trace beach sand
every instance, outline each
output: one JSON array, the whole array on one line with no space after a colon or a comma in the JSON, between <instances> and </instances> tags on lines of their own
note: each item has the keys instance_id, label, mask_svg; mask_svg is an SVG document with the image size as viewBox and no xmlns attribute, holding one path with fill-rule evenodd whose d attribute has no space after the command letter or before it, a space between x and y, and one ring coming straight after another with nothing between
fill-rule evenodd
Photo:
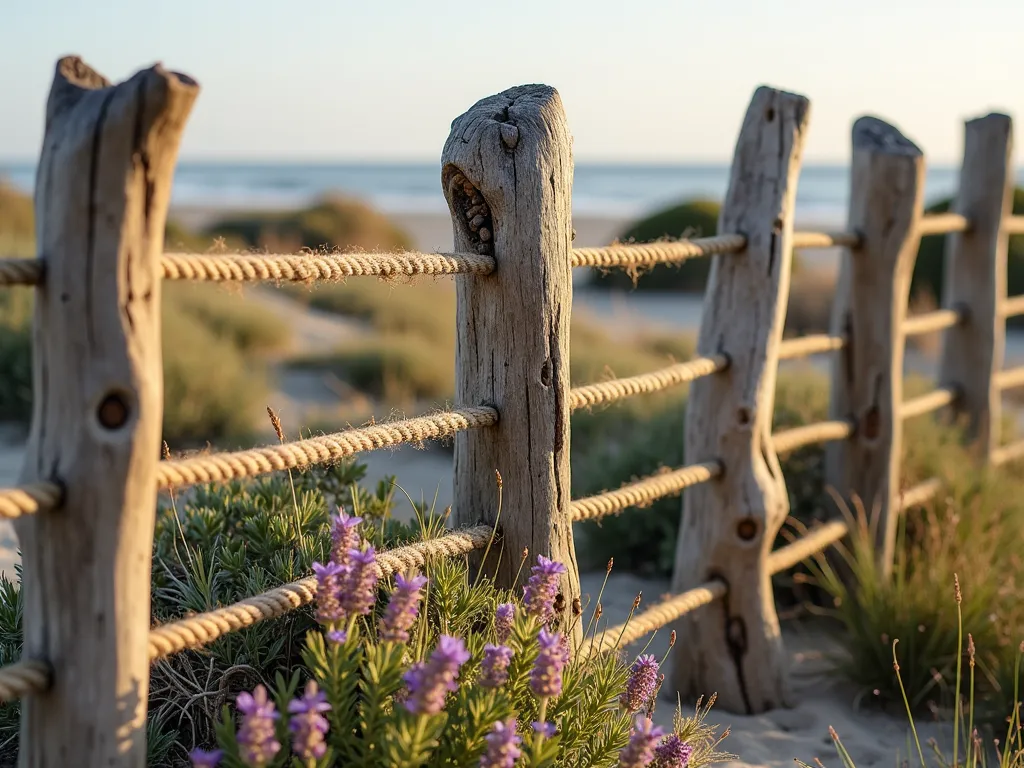
<instances>
[{"instance_id":1,"label":"beach sand","mask_svg":"<svg viewBox=\"0 0 1024 768\"><path fill-rule=\"evenodd\" d=\"M758 716L737 716L713 709L709 721L732 727L732 734L721 747L740 756L736 766L791 766L795 757L810 762L818 756L829 766L838 764L828 731L829 724L836 727L861 768L894 765L898 755L907 755L906 721L899 713L887 714L855 708L856 692L828 671L827 655L836 648L819 626L787 624L783 633L791 661L795 706ZM452 462L450 452L404 448L361 455L369 469L369 484L391 473L412 497L430 500L436 495L439 510L451 503ZM322 377L295 374L282 378L271 403L289 426L309 424L323 411L331 412L343 398L355 399L355 394ZM335 316L306 312L268 288L253 288L250 294L296 328L296 350L325 347L361 333L359 323ZM647 605L669 589L665 582L643 580L627 574L613 573L603 596L604 618L610 626L625 621L636 593L643 591ZM618 299L589 299L580 291L580 310L620 333L634 331L651 320ZM408 215L397 219L413 236L417 250L443 251L452 249L451 223L446 216ZM577 246L605 245L622 230L625 220L582 216L574 219ZM11 433L0 433L0 485L16 483L23 455L23 443ZM10 579L17 556L16 541L9 522L0 526L0 566ZM654 719L670 727L676 695L665 686ZM604 573L582 575L584 605L596 598ZM174 216L193 225L209 219L211 211L176 211ZM656 634L648 650L660 657L668 646L667 628ZM669 297L664 311L687 312L698 321L700 313ZM922 728L924 738L939 732L927 725ZM633 653L641 651L640 645L628 649Z\"/></svg>"}]
</instances>

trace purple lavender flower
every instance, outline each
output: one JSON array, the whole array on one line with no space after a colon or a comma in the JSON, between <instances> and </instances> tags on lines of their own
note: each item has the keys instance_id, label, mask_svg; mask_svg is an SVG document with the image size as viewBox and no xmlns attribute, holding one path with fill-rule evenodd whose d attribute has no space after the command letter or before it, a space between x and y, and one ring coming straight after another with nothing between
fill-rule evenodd
<instances>
[{"instance_id":1,"label":"purple lavender flower","mask_svg":"<svg viewBox=\"0 0 1024 768\"><path fill-rule=\"evenodd\" d=\"M326 633L326 637L329 643L340 645L345 643L348 639L347 632L343 630L331 630Z\"/></svg>"},{"instance_id":2,"label":"purple lavender flower","mask_svg":"<svg viewBox=\"0 0 1024 768\"><path fill-rule=\"evenodd\" d=\"M407 671L403 678L408 688L409 693L404 705L409 712L420 715L436 715L443 709L447 693L457 690L456 680L461 666L469 660L471 655L466 649L462 640L458 638L442 635L429 660L425 663L421 662L416 664Z\"/></svg>"},{"instance_id":3,"label":"purple lavender flower","mask_svg":"<svg viewBox=\"0 0 1024 768\"><path fill-rule=\"evenodd\" d=\"M652 720L640 714L635 721L635 726L627 746L620 751L619 760L619 768L645 768L651 762L655 746L663 733L661 728L653 725Z\"/></svg>"},{"instance_id":4,"label":"purple lavender flower","mask_svg":"<svg viewBox=\"0 0 1024 768\"><path fill-rule=\"evenodd\" d=\"M223 755L223 750L213 750L209 751L196 748L189 755L192 766L192 768L217 768Z\"/></svg>"},{"instance_id":5,"label":"purple lavender flower","mask_svg":"<svg viewBox=\"0 0 1024 768\"><path fill-rule=\"evenodd\" d=\"M504 643L508 639L512 631L515 612L515 605L511 603L498 604L495 614L495 626L498 643Z\"/></svg>"},{"instance_id":6,"label":"purple lavender flower","mask_svg":"<svg viewBox=\"0 0 1024 768\"><path fill-rule=\"evenodd\" d=\"M669 734L655 750L654 755L654 768L686 768L693 751L693 747L674 734Z\"/></svg>"},{"instance_id":7,"label":"purple lavender flower","mask_svg":"<svg viewBox=\"0 0 1024 768\"><path fill-rule=\"evenodd\" d=\"M326 564L314 562L313 568L317 581L317 620L326 625L344 619L344 611L341 601L342 590L347 571L346 567L333 562Z\"/></svg>"},{"instance_id":8,"label":"purple lavender flower","mask_svg":"<svg viewBox=\"0 0 1024 768\"><path fill-rule=\"evenodd\" d=\"M349 561L349 554L351 550L359 548L361 538L358 531L358 525L362 522L362 518L347 515L344 510L339 507L339 515L331 517L332 529L332 541L331 560L340 565L347 565Z\"/></svg>"},{"instance_id":9,"label":"purple lavender flower","mask_svg":"<svg viewBox=\"0 0 1024 768\"><path fill-rule=\"evenodd\" d=\"M540 555L537 564L531 568L531 576L527 584L524 588L524 602L528 614L536 617L545 625L553 618L554 614L553 604L558 592L558 576L568 571L564 565Z\"/></svg>"},{"instance_id":10,"label":"purple lavender flower","mask_svg":"<svg viewBox=\"0 0 1024 768\"><path fill-rule=\"evenodd\" d=\"M379 575L376 564L376 556L374 547L370 544L365 551L353 550L349 551L350 570L345 583L345 591L341 598L342 607L348 616L359 615L365 615L371 612L376 601L376 592Z\"/></svg>"},{"instance_id":11,"label":"purple lavender flower","mask_svg":"<svg viewBox=\"0 0 1024 768\"><path fill-rule=\"evenodd\" d=\"M494 724L491 731L485 738L487 748L480 761L480 768L514 768L515 762L521 755L520 745L521 739L516 732L516 722L513 718L505 722L499 721Z\"/></svg>"},{"instance_id":12,"label":"purple lavender flower","mask_svg":"<svg viewBox=\"0 0 1024 768\"><path fill-rule=\"evenodd\" d=\"M395 588L391 595L388 605L379 625L379 639L383 642L397 642L404 643L409 641L409 631L416 619L421 595L420 591L427 581L424 576L419 575L407 580L399 573L395 579Z\"/></svg>"},{"instance_id":13,"label":"purple lavender flower","mask_svg":"<svg viewBox=\"0 0 1024 768\"><path fill-rule=\"evenodd\" d=\"M631 674L627 682L626 689L620 698L620 702L625 709L630 712L636 712L643 708L650 700L654 694L658 682L659 666L656 658L652 655L643 655L638 657L632 666Z\"/></svg>"},{"instance_id":14,"label":"purple lavender flower","mask_svg":"<svg viewBox=\"0 0 1024 768\"><path fill-rule=\"evenodd\" d=\"M494 645L489 643L484 646L484 657L481 664L481 673L477 683L483 688L499 688L507 682L509 676L508 669L513 653L512 649L503 645Z\"/></svg>"},{"instance_id":15,"label":"purple lavender flower","mask_svg":"<svg viewBox=\"0 0 1024 768\"><path fill-rule=\"evenodd\" d=\"M556 727L554 723L548 722L533 722L532 727L534 732L541 735L545 738L550 738L556 734Z\"/></svg>"},{"instance_id":16,"label":"purple lavender flower","mask_svg":"<svg viewBox=\"0 0 1024 768\"><path fill-rule=\"evenodd\" d=\"M324 756L327 747L324 737L330 725L322 713L330 710L331 706L327 703L325 694L318 690L316 682L311 680L307 684L303 696L290 702L287 709L291 715L289 726L292 736L292 749L296 756L305 760L318 759Z\"/></svg>"},{"instance_id":17,"label":"purple lavender flower","mask_svg":"<svg viewBox=\"0 0 1024 768\"><path fill-rule=\"evenodd\" d=\"M259 684L252 693L241 692L236 699L236 706L243 715L242 723L237 732L237 740L242 760L252 768L262 768L270 763L280 750L282 745L275 738L275 721L280 717L273 702L269 700L266 688Z\"/></svg>"},{"instance_id":18,"label":"purple lavender flower","mask_svg":"<svg viewBox=\"0 0 1024 768\"><path fill-rule=\"evenodd\" d=\"M545 697L558 696L562 689L562 671L568 660L561 643L560 633L550 633L541 628L537 639L540 651L531 672L530 683L533 692L539 697Z\"/></svg>"}]
</instances>

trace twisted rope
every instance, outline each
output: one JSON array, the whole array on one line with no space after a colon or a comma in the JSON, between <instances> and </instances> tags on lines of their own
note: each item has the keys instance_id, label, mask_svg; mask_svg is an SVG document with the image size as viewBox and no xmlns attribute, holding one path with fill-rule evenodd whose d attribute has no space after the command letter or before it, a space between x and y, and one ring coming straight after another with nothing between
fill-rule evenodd
<instances>
[{"instance_id":1,"label":"twisted rope","mask_svg":"<svg viewBox=\"0 0 1024 768\"><path fill-rule=\"evenodd\" d=\"M624 486L619 489L572 501L571 506L574 521L597 519L621 511L630 507L645 506L658 499L677 494L686 488L708 481L721 475L724 469L719 461L691 465L672 471L665 471Z\"/></svg>"},{"instance_id":2,"label":"twisted rope","mask_svg":"<svg viewBox=\"0 0 1024 768\"><path fill-rule=\"evenodd\" d=\"M1022 314L1024 314L1024 295L1018 295L1005 299L1001 304L999 310L1002 317L1006 318Z\"/></svg>"},{"instance_id":3,"label":"twisted rope","mask_svg":"<svg viewBox=\"0 0 1024 768\"><path fill-rule=\"evenodd\" d=\"M792 248L817 248L840 247L856 248L860 246L861 239L859 234L854 232L834 232L830 233L808 232L794 232L792 238Z\"/></svg>"},{"instance_id":4,"label":"twisted rope","mask_svg":"<svg viewBox=\"0 0 1024 768\"><path fill-rule=\"evenodd\" d=\"M926 313L907 318L903 323L902 330L905 337L930 333L947 329L960 323L967 317L965 312L952 309L945 309Z\"/></svg>"},{"instance_id":5,"label":"twisted rope","mask_svg":"<svg viewBox=\"0 0 1024 768\"><path fill-rule=\"evenodd\" d=\"M853 433L854 426L851 421L843 420L819 422L782 431L772 436L773 445L777 454L788 453L808 445L845 439Z\"/></svg>"},{"instance_id":6,"label":"twisted rope","mask_svg":"<svg viewBox=\"0 0 1024 768\"><path fill-rule=\"evenodd\" d=\"M942 387L924 395L905 401L900 407L899 414L902 419L913 418L934 411L951 404L956 400L958 393L956 387Z\"/></svg>"},{"instance_id":7,"label":"twisted rope","mask_svg":"<svg viewBox=\"0 0 1024 768\"><path fill-rule=\"evenodd\" d=\"M729 364L729 358L723 354L717 354L710 357L698 358L684 363L676 364L645 374L577 387L570 390L570 409L574 410L599 404L611 402L641 394L655 392L693 381L698 378L724 370Z\"/></svg>"},{"instance_id":8,"label":"twisted rope","mask_svg":"<svg viewBox=\"0 0 1024 768\"><path fill-rule=\"evenodd\" d=\"M0 258L0 285L36 285L42 282L43 266L41 260L29 258Z\"/></svg>"},{"instance_id":9,"label":"twisted rope","mask_svg":"<svg viewBox=\"0 0 1024 768\"><path fill-rule=\"evenodd\" d=\"M784 571L817 554L842 539L849 531L847 523L842 520L833 520L822 525L793 542L772 552L768 557L768 569L771 576Z\"/></svg>"},{"instance_id":10,"label":"twisted rope","mask_svg":"<svg viewBox=\"0 0 1024 768\"><path fill-rule=\"evenodd\" d=\"M847 341L842 337L823 334L817 334L782 341L779 348L778 359L783 360L800 358L816 354L843 349Z\"/></svg>"},{"instance_id":11,"label":"twisted rope","mask_svg":"<svg viewBox=\"0 0 1024 768\"><path fill-rule=\"evenodd\" d=\"M165 624L151 630L149 634L149 657L151 662L184 650L202 647L225 635L265 620L276 618L312 602L315 598L317 584L315 577L307 577L218 609ZM492 535L492 529L487 525L451 532L439 538L405 546L380 553L377 558L378 575L382 578L400 572L424 566L429 558L458 556L486 546Z\"/></svg>"},{"instance_id":12,"label":"twisted rope","mask_svg":"<svg viewBox=\"0 0 1024 768\"><path fill-rule=\"evenodd\" d=\"M995 466L999 466L1016 460L1024 457L1024 439L1023 439L998 448L993 451L990 458L991 463Z\"/></svg>"},{"instance_id":13,"label":"twisted rope","mask_svg":"<svg viewBox=\"0 0 1024 768\"><path fill-rule=\"evenodd\" d=\"M165 488L224 481L333 461L364 451L449 436L462 431L495 425L498 420L497 410L487 407L472 407L362 428L351 429L323 436L255 449L159 462L157 472L158 488Z\"/></svg>"},{"instance_id":14,"label":"twisted rope","mask_svg":"<svg viewBox=\"0 0 1024 768\"><path fill-rule=\"evenodd\" d=\"M918 232L921 237L932 235L937 235L969 231L970 223L964 216L954 213L935 213L925 215L919 220Z\"/></svg>"},{"instance_id":15,"label":"twisted rope","mask_svg":"<svg viewBox=\"0 0 1024 768\"><path fill-rule=\"evenodd\" d=\"M8 489L0 489L0 518L12 519L25 515L56 509L61 503L63 495L61 487L56 484L47 482L39 482Z\"/></svg>"},{"instance_id":16,"label":"twisted rope","mask_svg":"<svg viewBox=\"0 0 1024 768\"><path fill-rule=\"evenodd\" d=\"M581 650L581 655L586 656L602 654L625 646L699 608L725 596L727 589L725 583L716 579L712 579L695 588L669 598L631 617L627 622L607 629L598 635L591 649L591 644L587 642Z\"/></svg>"},{"instance_id":17,"label":"twisted rope","mask_svg":"<svg viewBox=\"0 0 1024 768\"><path fill-rule=\"evenodd\" d=\"M916 485L902 492L898 499L898 511L902 512L911 507L923 504L930 500L939 493L942 487L942 481L938 478L932 478Z\"/></svg>"},{"instance_id":18,"label":"twisted rope","mask_svg":"<svg viewBox=\"0 0 1024 768\"><path fill-rule=\"evenodd\" d=\"M11 702L30 694L45 692L50 686L52 677L49 665L43 662L25 659L0 668L0 702Z\"/></svg>"},{"instance_id":19,"label":"twisted rope","mask_svg":"<svg viewBox=\"0 0 1024 768\"><path fill-rule=\"evenodd\" d=\"M729 253L738 253L744 249L746 241L743 235L717 235L717 236L672 242L662 242L638 244L617 244L605 247L577 248L572 250L571 267L647 267L662 263L680 263L692 258Z\"/></svg>"},{"instance_id":20,"label":"twisted rope","mask_svg":"<svg viewBox=\"0 0 1024 768\"><path fill-rule=\"evenodd\" d=\"M1000 389L1007 389L1024 385L1024 366L1019 366L1014 368L1001 370L997 372L995 376L996 386Z\"/></svg>"},{"instance_id":21,"label":"twisted rope","mask_svg":"<svg viewBox=\"0 0 1024 768\"><path fill-rule=\"evenodd\" d=\"M297 255L265 254L226 255L167 253L162 258L163 278L174 280L221 281L266 281L289 282L336 281L355 276L374 276L389 277L423 275L489 274L495 270L494 257L460 253L449 254L439 253L396 252L383 253L301 254Z\"/></svg>"},{"instance_id":22,"label":"twisted rope","mask_svg":"<svg viewBox=\"0 0 1024 768\"><path fill-rule=\"evenodd\" d=\"M1008 235L1024 235L1024 215L1011 215L1003 219L1003 231Z\"/></svg>"}]
</instances>

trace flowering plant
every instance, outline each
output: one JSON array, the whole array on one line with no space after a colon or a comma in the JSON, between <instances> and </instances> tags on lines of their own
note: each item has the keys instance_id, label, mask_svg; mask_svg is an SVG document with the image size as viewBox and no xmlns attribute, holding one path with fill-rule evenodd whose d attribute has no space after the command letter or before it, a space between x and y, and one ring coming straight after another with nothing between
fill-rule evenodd
<instances>
[{"instance_id":1,"label":"flowering plant","mask_svg":"<svg viewBox=\"0 0 1024 768\"><path fill-rule=\"evenodd\" d=\"M418 768L422 766L477 766L495 768L573 766L650 766L654 768L696 768L728 757L716 751L722 739L702 721L707 707L686 718L678 712L668 732L653 723L662 660L643 653L629 666L614 654L591 654L599 610L583 632L581 608L573 608L573 626L557 627L553 607L564 565L538 556L520 599L480 578L471 584L465 562L442 559L429 563L428 574L397 574L388 590L379 583L375 551L359 534L360 519L341 514L333 519L330 562L315 564L318 586L316 616L320 626L308 633L302 657L306 665L287 680L279 674L272 692L262 685L237 697L234 713L226 706L217 733L218 749L193 751L193 766L233 768L359 766L386 768Z\"/></svg>"}]
</instances>

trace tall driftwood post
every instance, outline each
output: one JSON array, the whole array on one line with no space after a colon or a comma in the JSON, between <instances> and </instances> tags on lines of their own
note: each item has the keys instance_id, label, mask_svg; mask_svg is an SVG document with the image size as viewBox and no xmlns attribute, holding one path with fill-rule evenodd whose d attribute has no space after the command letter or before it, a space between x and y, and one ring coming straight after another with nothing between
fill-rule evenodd
<instances>
[{"instance_id":1,"label":"tall driftwood post","mask_svg":"<svg viewBox=\"0 0 1024 768\"><path fill-rule=\"evenodd\" d=\"M718 694L720 706L735 713L759 713L784 704L787 698L786 667L767 560L777 533L788 513L788 496L771 435L778 357L789 291L794 207L801 154L809 117L809 101L803 97L763 87L753 95L736 147L729 186L719 221L719 232L745 234L748 243L743 253L713 257L698 343L698 355L726 353L731 367L716 377L700 379L691 384L685 427L685 455L688 463L718 458L725 465L722 478L685 491L672 591L681 592L714 577L727 582L727 597L680 621L673 680L682 695Z\"/></svg>"},{"instance_id":2,"label":"tall driftwood post","mask_svg":"<svg viewBox=\"0 0 1024 768\"><path fill-rule=\"evenodd\" d=\"M968 218L971 227L967 232L949 234L946 240L944 305L949 308L963 308L966 312L965 322L946 331L944 337L939 374L940 382L957 384L960 395L954 405L955 411L967 417L967 437L976 443L983 459L987 461L1000 440L1001 396L995 377L1003 365L1005 322L999 307L1006 297L1006 280L1008 237L1002 229L1003 219L1011 213L1013 180L1012 165L1012 122L1010 117L998 113L966 122L964 152L958 192L952 210Z\"/></svg>"},{"instance_id":3,"label":"tall driftwood post","mask_svg":"<svg viewBox=\"0 0 1024 768\"><path fill-rule=\"evenodd\" d=\"M149 675L150 569L156 498L155 472L160 448L163 391L160 334L160 260L170 189L179 140L199 88L192 80L155 66L114 87L75 56L59 60L46 109L45 133L35 189L37 251L46 262L44 283L37 291L34 326L34 401L32 426L21 483L55 479L66 489L62 508L16 522L23 554L24 655L53 665L53 688L22 702L20 765L40 767L101 766L142 768L146 761L145 725Z\"/></svg>"},{"instance_id":4,"label":"tall driftwood post","mask_svg":"<svg viewBox=\"0 0 1024 768\"><path fill-rule=\"evenodd\" d=\"M846 336L847 346L833 357L830 417L834 419L852 418L856 426L850 439L829 444L826 449L827 483L848 502L858 501L876 518L879 561L884 571L891 569L897 524L902 425L899 411L903 396L904 338L901 327L905 319L912 271L920 239L917 229L922 213L925 166L923 153L896 128L874 117L862 117L853 124L849 229L859 233L862 241L856 250L843 252L832 320L832 333Z\"/></svg>"},{"instance_id":5,"label":"tall driftwood post","mask_svg":"<svg viewBox=\"0 0 1024 768\"><path fill-rule=\"evenodd\" d=\"M453 220L456 251L495 255L498 269L489 276L460 275L457 279L457 399L460 404L494 405L501 414L498 426L457 435L455 447L454 514L457 524L494 523L499 516L497 470L502 478L500 517L503 541L500 563L495 551L482 567L495 574L499 587L513 588L524 548L529 550L531 561L541 554L566 564L568 572L561 578L560 625L566 628L572 599L579 596L579 580L572 534L569 475L569 332L572 297L571 266L571 190L573 171L570 135L559 94L545 85L517 87L480 101L454 121L442 155L442 183Z\"/></svg>"}]
</instances>

